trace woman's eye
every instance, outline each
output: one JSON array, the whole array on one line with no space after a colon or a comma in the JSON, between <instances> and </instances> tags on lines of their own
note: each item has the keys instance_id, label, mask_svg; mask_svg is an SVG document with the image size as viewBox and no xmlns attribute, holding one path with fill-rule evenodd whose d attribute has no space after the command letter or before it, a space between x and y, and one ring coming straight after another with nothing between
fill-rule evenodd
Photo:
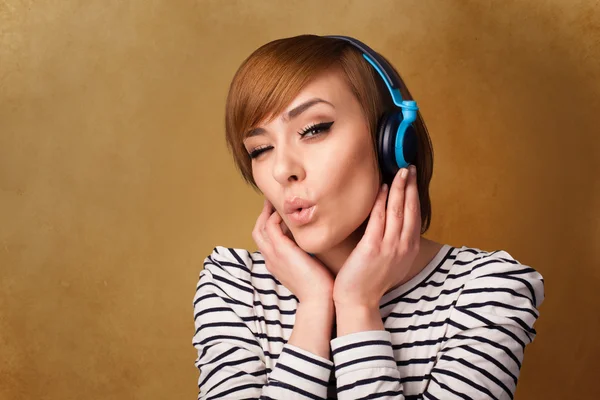
<instances>
[{"instance_id":1,"label":"woman's eye","mask_svg":"<svg viewBox=\"0 0 600 400\"><path fill-rule=\"evenodd\" d=\"M250 158L252 159L256 158L263 153L268 150L272 148L272 146L265 146L267 147L263 147L257 148L253 150L249 153Z\"/></svg>"},{"instance_id":2,"label":"woman's eye","mask_svg":"<svg viewBox=\"0 0 600 400\"><path fill-rule=\"evenodd\" d=\"M309 126L302 130L299 134L302 137L308 136L311 137L316 135L320 133L328 131L333 124L335 122L333 121L325 123L321 123L314 125Z\"/></svg>"},{"instance_id":3,"label":"woman's eye","mask_svg":"<svg viewBox=\"0 0 600 400\"><path fill-rule=\"evenodd\" d=\"M313 137L322 133L329 131L334 122L334 121L329 122L316 124L308 126L298 133L301 137ZM250 159L254 159L258 157L263 153L273 148L273 146L261 146L263 147L258 147L249 152Z\"/></svg>"}]
</instances>

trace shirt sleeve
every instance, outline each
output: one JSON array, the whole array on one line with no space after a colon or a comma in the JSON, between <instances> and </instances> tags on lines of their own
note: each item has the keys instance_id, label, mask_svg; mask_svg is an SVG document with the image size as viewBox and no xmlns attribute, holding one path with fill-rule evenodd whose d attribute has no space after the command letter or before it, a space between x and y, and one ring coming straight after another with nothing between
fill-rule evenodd
<instances>
[{"instance_id":1,"label":"shirt sleeve","mask_svg":"<svg viewBox=\"0 0 600 400\"><path fill-rule=\"evenodd\" d=\"M338 399L343 400L366 398L375 396L379 399L404 399L402 386L399 373L393 351L390 331L369 331L357 332L331 339L331 344L335 375L337 382L337 391Z\"/></svg>"},{"instance_id":2,"label":"shirt sleeve","mask_svg":"<svg viewBox=\"0 0 600 400\"><path fill-rule=\"evenodd\" d=\"M253 306L253 294L249 270L245 273L237 258L223 260L224 256L214 253L205 260L205 266L201 273L194 300L195 333L193 339L193 343L198 355L195 362L200 374L198 379L199 399L228 398L272 399L326 399L329 378L333 368L333 362L292 345L286 343L272 371L267 370L264 353L260 344L256 326L256 318Z\"/></svg>"},{"instance_id":3,"label":"shirt sleeve","mask_svg":"<svg viewBox=\"0 0 600 400\"><path fill-rule=\"evenodd\" d=\"M520 264L511 258L490 264L466 283L449 318L445 342L437 356L425 393L420 396L405 398L440 399L513 399L526 345L532 342L536 333L533 326L539 315L538 309L544 298L544 282L542 276L532 268ZM405 399L399 373L393 351L390 331L363 331L336 338L331 341L335 375L337 380L338 399L347 400L375 396L379 399Z\"/></svg>"},{"instance_id":4,"label":"shirt sleeve","mask_svg":"<svg viewBox=\"0 0 600 400\"><path fill-rule=\"evenodd\" d=\"M448 330L446 334L447 340L438 355L436 364L433 369L425 398L462 399L466 398L481 399L513 399L523 360L526 346L534 340L536 333L533 325L539 316L538 309L544 299L544 282L542 276L534 269L516 262L509 256L501 262L490 264L490 268L483 268L477 276L466 283L450 316Z\"/></svg>"}]
</instances>

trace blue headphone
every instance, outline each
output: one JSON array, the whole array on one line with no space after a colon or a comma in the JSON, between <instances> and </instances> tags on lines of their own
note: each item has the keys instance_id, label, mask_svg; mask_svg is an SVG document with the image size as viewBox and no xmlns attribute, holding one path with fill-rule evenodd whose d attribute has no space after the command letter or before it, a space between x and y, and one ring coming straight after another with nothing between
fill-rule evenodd
<instances>
[{"instance_id":1,"label":"blue headphone","mask_svg":"<svg viewBox=\"0 0 600 400\"><path fill-rule=\"evenodd\" d=\"M348 42L361 51L364 57L378 73L386 84L396 108L386 111L380 118L378 122L377 142L380 166L383 176L384 182L390 183L400 168L404 168L416 161L417 149L417 138L413 123L416 119L418 107L415 101L403 100L400 91L400 79L395 71L378 53L362 42L352 37L327 35L323 37L340 39Z\"/></svg>"}]
</instances>

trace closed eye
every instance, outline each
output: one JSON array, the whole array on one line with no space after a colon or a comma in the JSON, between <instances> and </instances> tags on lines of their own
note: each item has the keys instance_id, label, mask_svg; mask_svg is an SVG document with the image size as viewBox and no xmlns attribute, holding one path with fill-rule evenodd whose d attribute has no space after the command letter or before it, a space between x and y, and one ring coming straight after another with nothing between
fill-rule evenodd
<instances>
[{"instance_id":1,"label":"closed eye","mask_svg":"<svg viewBox=\"0 0 600 400\"><path fill-rule=\"evenodd\" d=\"M310 139L324 133L328 132L331 128L334 122L335 121L327 122L309 125L298 133L302 138L307 137L307 139ZM273 146L266 145L255 148L249 152L250 159L255 159L263 153L273 148Z\"/></svg>"}]
</instances>

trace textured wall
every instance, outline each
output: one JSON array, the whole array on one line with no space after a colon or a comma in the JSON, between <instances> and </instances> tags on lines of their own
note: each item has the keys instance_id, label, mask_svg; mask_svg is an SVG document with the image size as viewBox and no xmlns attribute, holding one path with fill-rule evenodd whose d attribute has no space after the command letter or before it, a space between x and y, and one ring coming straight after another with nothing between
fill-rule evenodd
<instances>
[{"instance_id":1,"label":"textured wall","mask_svg":"<svg viewBox=\"0 0 600 400\"><path fill-rule=\"evenodd\" d=\"M431 133L436 155L432 186L433 218L427 237L456 246L466 245L488 250L505 249L521 262L537 268L545 276L547 296L537 326L538 338L528 350L517 394L518 399L598 398L597 374L600 286L600 2L579 0L527 1L305 1L61 0L34 1L0 0L0 399L180 399L196 397L191 301L203 259L215 245L255 248L250 233L262 200L241 182L227 153L223 136L223 107L229 81L244 57L268 40L304 33L353 35L385 54L400 70L420 104Z\"/></svg>"}]
</instances>

